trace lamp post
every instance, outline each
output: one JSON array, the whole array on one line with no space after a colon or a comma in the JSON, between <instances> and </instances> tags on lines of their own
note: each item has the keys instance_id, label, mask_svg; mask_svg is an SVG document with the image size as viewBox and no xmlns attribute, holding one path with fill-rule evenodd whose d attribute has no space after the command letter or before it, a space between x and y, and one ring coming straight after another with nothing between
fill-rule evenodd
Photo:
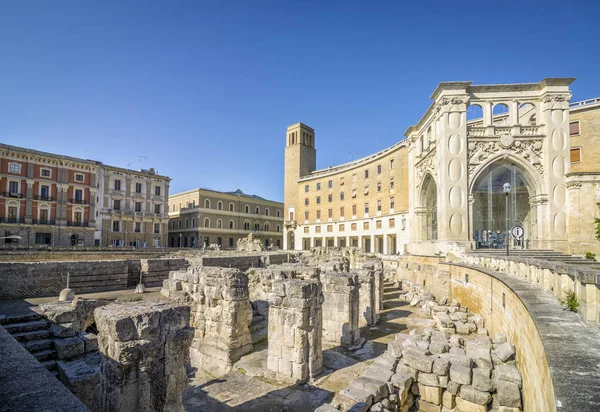
<instances>
[{"instance_id":1,"label":"lamp post","mask_svg":"<svg viewBox=\"0 0 600 412\"><path fill-rule=\"evenodd\" d=\"M182 233L180 233L179 236L179 247L182 248Z\"/></svg>"},{"instance_id":2,"label":"lamp post","mask_svg":"<svg viewBox=\"0 0 600 412\"><path fill-rule=\"evenodd\" d=\"M505 240L506 244L506 255L509 256L509 194L511 190L511 184L506 182L503 186L506 202L505 200L506 229L506 236Z\"/></svg>"}]
</instances>

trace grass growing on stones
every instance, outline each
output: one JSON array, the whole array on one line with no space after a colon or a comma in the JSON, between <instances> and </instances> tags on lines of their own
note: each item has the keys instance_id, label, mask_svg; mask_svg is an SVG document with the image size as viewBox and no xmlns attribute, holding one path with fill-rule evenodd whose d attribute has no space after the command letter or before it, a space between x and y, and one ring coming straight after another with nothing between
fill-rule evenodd
<instances>
[{"instance_id":1,"label":"grass growing on stones","mask_svg":"<svg viewBox=\"0 0 600 412\"><path fill-rule=\"evenodd\" d=\"M561 305L567 309L574 312L578 312L579 303L576 296L575 292L571 290L567 290L565 293L565 297L560 301Z\"/></svg>"}]
</instances>

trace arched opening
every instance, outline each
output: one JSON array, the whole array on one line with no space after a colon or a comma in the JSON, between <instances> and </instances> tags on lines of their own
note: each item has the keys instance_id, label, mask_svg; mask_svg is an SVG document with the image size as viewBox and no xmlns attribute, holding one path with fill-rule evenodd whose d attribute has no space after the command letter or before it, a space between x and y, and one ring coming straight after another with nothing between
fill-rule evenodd
<instances>
[{"instance_id":1,"label":"arched opening","mask_svg":"<svg viewBox=\"0 0 600 412\"><path fill-rule=\"evenodd\" d=\"M222 210L223 206L222 202L220 201L218 201L217 205L217 209L220 210Z\"/></svg>"},{"instance_id":2,"label":"arched opening","mask_svg":"<svg viewBox=\"0 0 600 412\"><path fill-rule=\"evenodd\" d=\"M493 124L497 126L505 126L510 125L510 113L509 108L506 104L502 103L498 103L493 106L492 115L493 113Z\"/></svg>"},{"instance_id":3,"label":"arched opening","mask_svg":"<svg viewBox=\"0 0 600 412\"><path fill-rule=\"evenodd\" d=\"M524 103L519 106L519 124L523 126L535 125L535 117L536 113L535 106L531 103Z\"/></svg>"},{"instance_id":4,"label":"arched opening","mask_svg":"<svg viewBox=\"0 0 600 412\"><path fill-rule=\"evenodd\" d=\"M438 236L437 223L437 187L435 182L431 175L427 175L424 181L421 198L422 198L423 215L422 224L422 234L424 240L437 240Z\"/></svg>"},{"instance_id":5,"label":"arched opening","mask_svg":"<svg viewBox=\"0 0 600 412\"><path fill-rule=\"evenodd\" d=\"M479 126L483 126L483 110L481 106L476 104L473 104L468 106L466 113L468 123L469 122L473 122L478 124L475 125Z\"/></svg>"},{"instance_id":6,"label":"arched opening","mask_svg":"<svg viewBox=\"0 0 600 412\"><path fill-rule=\"evenodd\" d=\"M204 227L210 227L210 220L207 218L205 218L204 223Z\"/></svg>"},{"instance_id":7,"label":"arched opening","mask_svg":"<svg viewBox=\"0 0 600 412\"><path fill-rule=\"evenodd\" d=\"M235 204L231 203L229 205L229 210L230 212L234 212L234 205Z\"/></svg>"},{"instance_id":8,"label":"arched opening","mask_svg":"<svg viewBox=\"0 0 600 412\"><path fill-rule=\"evenodd\" d=\"M508 213L508 228L510 229L514 226L523 226L524 234L520 241L513 239L509 247L528 248L533 230L532 225L536 225L535 210L529 200L534 194L533 186L527 174L522 168L508 160L503 159L495 162L484 169L474 182L472 193L474 201L473 206L473 239L477 248L501 249L506 247L507 211ZM504 183L510 183L511 187L508 196L508 212L507 209L507 196L503 188Z\"/></svg>"},{"instance_id":9,"label":"arched opening","mask_svg":"<svg viewBox=\"0 0 600 412\"><path fill-rule=\"evenodd\" d=\"M234 222L235 221L231 220L229 222L229 229L234 229Z\"/></svg>"},{"instance_id":10,"label":"arched opening","mask_svg":"<svg viewBox=\"0 0 600 412\"><path fill-rule=\"evenodd\" d=\"M222 221L223 220L219 219L217 221L217 228L220 229L222 228Z\"/></svg>"},{"instance_id":11,"label":"arched opening","mask_svg":"<svg viewBox=\"0 0 600 412\"><path fill-rule=\"evenodd\" d=\"M210 200L206 199L208 200L205 200L204 206L206 209L210 209Z\"/></svg>"}]
</instances>

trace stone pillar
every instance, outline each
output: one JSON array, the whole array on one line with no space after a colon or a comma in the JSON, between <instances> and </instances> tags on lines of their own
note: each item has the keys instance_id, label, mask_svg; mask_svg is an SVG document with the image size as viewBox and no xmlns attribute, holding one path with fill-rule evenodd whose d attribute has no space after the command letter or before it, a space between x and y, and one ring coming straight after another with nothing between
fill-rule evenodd
<instances>
[{"instance_id":1,"label":"stone pillar","mask_svg":"<svg viewBox=\"0 0 600 412\"><path fill-rule=\"evenodd\" d=\"M372 260L365 262L361 267L368 270L373 271L374 283L375 311L378 312L383 310L384 292L383 264L380 260L379 260Z\"/></svg>"},{"instance_id":2,"label":"stone pillar","mask_svg":"<svg viewBox=\"0 0 600 412\"><path fill-rule=\"evenodd\" d=\"M225 374L230 371L234 363L252 350L251 336L249 326L252 320L252 310L249 299L248 278L244 273L235 268L205 267L189 267L185 272L171 272L168 280L165 280L161 293L171 298L186 299L193 302L194 310L192 314L191 326L197 329L190 350L190 361L192 366L216 376Z\"/></svg>"},{"instance_id":3,"label":"stone pillar","mask_svg":"<svg viewBox=\"0 0 600 412\"><path fill-rule=\"evenodd\" d=\"M375 313L376 311L375 292L375 278L373 270L361 269L356 270L357 278L360 284L359 295L359 327L375 325L376 321Z\"/></svg>"},{"instance_id":4,"label":"stone pillar","mask_svg":"<svg viewBox=\"0 0 600 412\"><path fill-rule=\"evenodd\" d=\"M178 306L162 301L145 301L110 304L95 310L94 314L99 333L98 337L99 349L102 355L98 410L127 412L140 411L183 411L182 394L187 382L186 366L188 351L193 335L193 329L189 327L190 313L190 306Z\"/></svg>"},{"instance_id":5,"label":"stone pillar","mask_svg":"<svg viewBox=\"0 0 600 412\"><path fill-rule=\"evenodd\" d=\"M317 281L308 281L296 279L289 279L278 284L270 297L269 320L268 333L269 339L267 361L267 369L274 374L277 378L294 382L305 382L321 373L323 363L322 346L322 307L323 299L321 282Z\"/></svg>"},{"instance_id":6,"label":"stone pillar","mask_svg":"<svg viewBox=\"0 0 600 412\"><path fill-rule=\"evenodd\" d=\"M352 346L360 339L360 332L358 324L359 318L359 284L355 274L335 272L328 271L321 273L321 277L324 300L322 307L323 317L323 343L328 345L337 346L341 345L345 347Z\"/></svg>"}]
</instances>

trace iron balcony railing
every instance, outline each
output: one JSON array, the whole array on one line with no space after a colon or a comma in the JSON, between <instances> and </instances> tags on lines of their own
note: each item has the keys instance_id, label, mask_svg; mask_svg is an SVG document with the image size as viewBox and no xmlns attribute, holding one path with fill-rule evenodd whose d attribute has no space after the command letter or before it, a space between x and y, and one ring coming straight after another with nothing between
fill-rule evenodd
<instances>
[{"instance_id":1,"label":"iron balcony railing","mask_svg":"<svg viewBox=\"0 0 600 412\"><path fill-rule=\"evenodd\" d=\"M69 202L72 203L78 204L82 204L84 205L88 203L85 200L81 199L70 199Z\"/></svg>"},{"instance_id":2,"label":"iron balcony railing","mask_svg":"<svg viewBox=\"0 0 600 412\"><path fill-rule=\"evenodd\" d=\"M33 224L44 225L54 225L56 224L55 220L51 220L47 219L45 220L33 220L32 222Z\"/></svg>"},{"instance_id":3,"label":"iron balcony railing","mask_svg":"<svg viewBox=\"0 0 600 412\"><path fill-rule=\"evenodd\" d=\"M24 223L25 219L23 218L3 218L1 223L17 224Z\"/></svg>"},{"instance_id":4,"label":"iron balcony railing","mask_svg":"<svg viewBox=\"0 0 600 412\"><path fill-rule=\"evenodd\" d=\"M67 222L67 226L88 226L88 222L82 222L70 221L72 222Z\"/></svg>"},{"instance_id":5,"label":"iron balcony railing","mask_svg":"<svg viewBox=\"0 0 600 412\"><path fill-rule=\"evenodd\" d=\"M20 193L14 192L3 192L3 196L6 197L21 198L24 196Z\"/></svg>"},{"instance_id":6,"label":"iron balcony railing","mask_svg":"<svg viewBox=\"0 0 600 412\"><path fill-rule=\"evenodd\" d=\"M42 196L34 195L34 200L47 201L53 201L54 199L53 197L49 196Z\"/></svg>"}]
</instances>

